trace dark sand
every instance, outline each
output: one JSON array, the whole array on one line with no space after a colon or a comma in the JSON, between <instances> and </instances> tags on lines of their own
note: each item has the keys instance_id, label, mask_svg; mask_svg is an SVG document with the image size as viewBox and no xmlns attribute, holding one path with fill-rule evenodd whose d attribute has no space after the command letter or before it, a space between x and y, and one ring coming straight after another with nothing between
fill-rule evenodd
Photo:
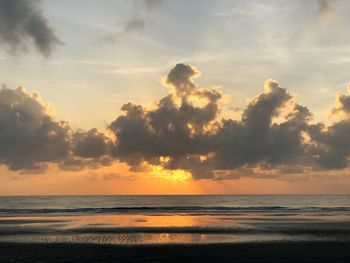
<instances>
[{"instance_id":1,"label":"dark sand","mask_svg":"<svg viewBox=\"0 0 350 263\"><path fill-rule=\"evenodd\" d=\"M0 243L0 263L13 262L124 262L217 262L215 263L224 262L350 262L350 242L316 242L300 241L298 242L279 242L224 244L184 245L146 245L128 246L106 245L72 244L61 244L55 243L43 244Z\"/></svg>"}]
</instances>

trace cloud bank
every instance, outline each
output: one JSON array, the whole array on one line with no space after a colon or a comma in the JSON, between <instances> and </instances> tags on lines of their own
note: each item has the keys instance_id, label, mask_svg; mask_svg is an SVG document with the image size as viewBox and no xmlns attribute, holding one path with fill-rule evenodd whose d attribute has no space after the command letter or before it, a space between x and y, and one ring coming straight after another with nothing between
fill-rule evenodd
<instances>
[{"instance_id":1,"label":"cloud bank","mask_svg":"<svg viewBox=\"0 0 350 263\"><path fill-rule=\"evenodd\" d=\"M310 109L297 103L295 95L290 93L276 81L269 79L265 81L263 92L249 101L238 119L226 119L221 117L222 113L220 108L225 96L218 88L199 87L194 80L200 76L200 71L192 65L177 64L162 81L163 85L169 89L169 94L158 100L153 107L148 108L128 102L121 107L123 114L115 118L107 127L111 137L94 128L89 131L72 129L67 122L55 119L48 104L43 101L38 94L29 92L20 87L13 90L3 86L0 92L0 162L10 169L25 172L43 171L51 164L67 170L79 170L87 167L94 168L104 165L109 165L114 161L126 162L134 172L156 166L166 170L184 170L190 172L194 179L208 178L217 180L238 178L246 175L263 178L273 178L283 175L303 174L312 172L347 168L349 164L350 142L347 137L350 132L350 95L337 94L335 106L331 111L334 122L328 126L323 123L313 123Z\"/></svg>"},{"instance_id":2,"label":"cloud bank","mask_svg":"<svg viewBox=\"0 0 350 263\"><path fill-rule=\"evenodd\" d=\"M40 7L42 1L38 0L0 0L0 41L8 46L10 52L25 51L28 49L28 43L32 43L40 53L45 56L49 56L54 46L60 43L60 41L44 16Z\"/></svg>"}]
</instances>

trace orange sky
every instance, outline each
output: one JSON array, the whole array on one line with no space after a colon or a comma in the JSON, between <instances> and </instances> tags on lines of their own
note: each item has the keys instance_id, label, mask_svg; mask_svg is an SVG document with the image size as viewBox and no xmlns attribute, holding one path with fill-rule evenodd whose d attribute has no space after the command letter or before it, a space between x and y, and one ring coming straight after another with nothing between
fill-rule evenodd
<instances>
[{"instance_id":1,"label":"orange sky","mask_svg":"<svg viewBox=\"0 0 350 263\"><path fill-rule=\"evenodd\" d=\"M350 184L350 179L326 177L310 180L303 179L291 181L287 180L265 179L256 179L247 177L234 180L223 180L219 181L207 180L197 180L189 179L182 181L178 181L167 178L163 178L147 173L139 173L131 176L125 165L114 165L114 166L96 170L75 172L54 171L50 171L43 174L21 175L14 172L9 172L2 167L0 181L0 195L87 195L150 194L320 194L349 194ZM117 171L121 175L123 172L132 178L104 178L102 176Z\"/></svg>"}]
</instances>

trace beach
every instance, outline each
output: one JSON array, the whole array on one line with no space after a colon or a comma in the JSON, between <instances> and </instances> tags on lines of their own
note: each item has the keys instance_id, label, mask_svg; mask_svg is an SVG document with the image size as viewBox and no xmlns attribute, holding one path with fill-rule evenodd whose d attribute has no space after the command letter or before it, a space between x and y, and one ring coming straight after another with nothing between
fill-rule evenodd
<instances>
[{"instance_id":1,"label":"beach","mask_svg":"<svg viewBox=\"0 0 350 263\"><path fill-rule=\"evenodd\" d=\"M151 197L133 196L111 197L52 197L0 198L0 262L350 262L350 200L349 196L323 197L312 197L299 196L281 197L215 196L178 196L155 196Z\"/></svg>"}]
</instances>

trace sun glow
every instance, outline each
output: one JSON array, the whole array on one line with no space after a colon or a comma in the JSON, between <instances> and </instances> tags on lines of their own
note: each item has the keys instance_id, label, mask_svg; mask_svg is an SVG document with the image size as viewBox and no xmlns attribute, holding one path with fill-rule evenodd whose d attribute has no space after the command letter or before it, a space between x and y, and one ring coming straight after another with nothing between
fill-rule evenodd
<instances>
[{"instance_id":1,"label":"sun glow","mask_svg":"<svg viewBox=\"0 0 350 263\"><path fill-rule=\"evenodd\" d=\"M179 169L175 170L169 170L165 169L161 166L153 166L152 169L152 173L151 171L152 176L167 180L172 181L179 182L183 182L189 180L191 177L191 173L184 170Z\"/></svg>"}]
</instances>

